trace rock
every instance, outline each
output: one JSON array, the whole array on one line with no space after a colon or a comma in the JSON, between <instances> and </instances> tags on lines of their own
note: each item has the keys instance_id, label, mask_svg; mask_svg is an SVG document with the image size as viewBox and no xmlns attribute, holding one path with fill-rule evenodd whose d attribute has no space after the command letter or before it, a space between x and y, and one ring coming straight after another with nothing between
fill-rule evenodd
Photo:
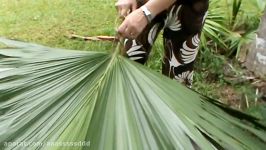
<instances>
[{"instance_id":1,"label":"rock","mask_svg":"<svg viewBox=\"0 0 266 150\"><path fill-rule=\"evenodd\" d=\"M248 53L244 64L247 68L249 70L255 73L255 75L265 78L266 76L266 12L265 15L263 17L262 22L258 31L258 33L254 41L250 44Z\"/></svg>"}]
</instances>

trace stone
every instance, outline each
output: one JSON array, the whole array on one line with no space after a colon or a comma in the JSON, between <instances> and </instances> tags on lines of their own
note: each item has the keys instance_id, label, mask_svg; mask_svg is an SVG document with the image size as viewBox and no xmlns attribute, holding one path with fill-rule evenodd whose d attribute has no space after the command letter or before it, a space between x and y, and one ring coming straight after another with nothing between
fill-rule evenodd
<instances>
[{"instance_id":1,"label":"stone","mask_svg":"<svg viewBox=\"0 0 266 150\"><path fill-rule=\"evenodd\" d=\"M248 53L244 64L247 68L249 70L253 72L254 72L255 75L265 78L266 76L266 12L264 16L263 16L261 24L259 29L258 30L257 35L254 41L250 44Z\"/></svg>"}]
</instances>

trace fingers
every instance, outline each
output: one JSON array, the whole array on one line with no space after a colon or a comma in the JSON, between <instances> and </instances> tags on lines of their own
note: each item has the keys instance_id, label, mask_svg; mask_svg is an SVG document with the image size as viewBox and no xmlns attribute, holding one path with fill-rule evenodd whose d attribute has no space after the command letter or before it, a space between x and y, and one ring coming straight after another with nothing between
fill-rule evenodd
<instances>
[{"instance_id":1,"label":"fingers","mask_svg":"<svg viewBox=\"0 0 266 150\"><path fill-rule=\"evenodd\" d=\"M133 12L135 10L138 8L137 3L132 4L132 8L131 6Z\"/></svg>"},{"instance_id":2,"label":"fingers","mask_svg":"<svg viewBox=\"0 0 266 150\"><path fill-rule=\"evenodd\" d=\"M123 19L131 13L133 8L133 4L124 3L118 2L115 4L115 6L118 12L121 19Z\"/></svg>"},{"instance_id":3,"label":"fingers","mask_svg":"<svg viewBox=\"0 0 266 150\"><path fill-rule=\"evenodd\" d=\"M125 34L126 32L126 37L129 39L135 39L136 38L135 34L136 36L136 33L134 29L135 28L131 28L127 27L129 28L126 28Z\"/></svg>"},{"instance_id":4,"label":"fingers","mask_svg":"<svg viewBox=\"0 0 266 150\"><path fill-rule=\"evenodd\" d=\"M136 35L136 31L130 26L129 26L127 21L124 21L119 27L117 33L118 31L119 36L130 39L135 39L137 34Z\"/></svg>"},{"instance_id":5,"label":"fingers","mask_svg":"<svg viewBox=\"0 0 266 150\"><path fill-rule=\"evenodd\" d=\"M139 36L146 26L148 22L141 9L137 9L131 13L127 16L119 27L117 31L119 36L125 38L131 39L135 39ZM123 14L125 13L124 11Z\"/></svg>"},{"instance_id":6,"label":"fingers","mask_svg":"<svg viewBox=\"0 0 266 150\"><path fill-rule=\"evenodd\" d=\"M120 17L123 17L123 19L130 14L131 10L127 8L122 8L120 14L119 12Z\"/></svg>"},{"instance_id":7,"label":"fingers","mask_svg":"<svg viewBox=\"0 0 266 150\"><path fill-rule=\"evenodd\" d=\"M127 22L125 21L119 26L118 31L119 36L126 38L130 38L130 32L129 34L130 30L128 29Z\"/></svg>"},{"instance_id":8,"label":"fingers","mask_svg":"<svg viewBox=\"0 0 266 150\"><path fill-rule=\"evenodd\" d=\"M125 37L126 26L125 21L118 27L117 33L118 31L119 36Z\"/></svg>"}]
</instances>

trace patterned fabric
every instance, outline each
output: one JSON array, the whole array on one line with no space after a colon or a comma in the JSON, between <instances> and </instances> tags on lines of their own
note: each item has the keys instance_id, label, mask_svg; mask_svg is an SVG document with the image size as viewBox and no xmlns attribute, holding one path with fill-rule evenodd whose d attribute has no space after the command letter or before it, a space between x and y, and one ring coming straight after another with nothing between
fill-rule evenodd
<instances>
[{"instance_id":1,"label":"patterned fabric","mask_svg":"<svg viewBox=\"0 0 266 150\"><path fill-rule=\"evenodd\" d=\"M202 28L204 24L205 19L207 15L208 5L208 0L192 0L188 1L184 0L187 1L183 3L177 2L167 10L156 16L152 23L147 26L140 36L133 40L126 39L124 45L125 43L125 52L126 56L130 59L138 62L144 64L147 60L153 44L157 37L160 31L163 29L163 34L164 46L165 52L162 64L162 73L167 76L171 78L179 81L183 83L189 87L192 85L193 73L193 65L198 52L200 40L200 36ZM139 7L144 3L140 2Z\"/></svg>"}]
</instances>

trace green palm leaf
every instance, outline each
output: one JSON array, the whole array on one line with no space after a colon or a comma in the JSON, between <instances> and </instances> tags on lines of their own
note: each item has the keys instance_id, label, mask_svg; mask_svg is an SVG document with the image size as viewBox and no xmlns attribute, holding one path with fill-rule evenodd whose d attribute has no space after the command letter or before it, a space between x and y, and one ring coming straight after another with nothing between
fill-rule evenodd
<instances>
[{"instance_id":1,"label":"green palm leaf","mask_svg":"<svg viewBox=\"0 0 266 150\"><path fill-rule=\"evenodd\" d=\"M255 119L239 112L232 110L213 100L207 98L143 66L115 54L111 55L103 53L73 51L56 49L3 39L0 40L10 47L0 49L0 68L6 68L0 72L0 149L61 149L65 150L82 149L125 150L129 149L134 150L149 149L153 150L186 149L262 149L266 146L265 127L257 123ZM68 142L84 142L90 142L84 145L49 145L49 142L57 143ZM9 144L8 142L19 143L43 143L38 145Z\"/></svg>"}]
</instances>

